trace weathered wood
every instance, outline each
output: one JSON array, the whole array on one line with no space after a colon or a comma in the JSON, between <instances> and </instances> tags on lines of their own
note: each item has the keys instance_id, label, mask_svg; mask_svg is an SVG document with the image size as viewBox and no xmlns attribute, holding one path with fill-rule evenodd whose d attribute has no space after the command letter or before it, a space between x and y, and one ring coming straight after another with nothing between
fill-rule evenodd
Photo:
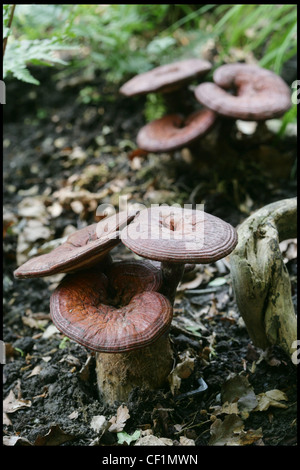
<instances>
[{"instance_id":1,"label":"weathered wood","mask_svg":"<svg viewBox=\"0 0 300 470\"><path fill-rule=\"evenodd\" d=\"M297 198L291 198L269 204L257 211L244 221L238 229L238 244L230 257L231 273L236 301L240 312L245 322L249 334L254 344L263 349L276 344L283 348L287 354L291 355L294 351L297 332L296 317L291 295L291 287L289 275L281 254L279 243L284 240L296 237L297 227Z\"/></svg>"}]
</instances>

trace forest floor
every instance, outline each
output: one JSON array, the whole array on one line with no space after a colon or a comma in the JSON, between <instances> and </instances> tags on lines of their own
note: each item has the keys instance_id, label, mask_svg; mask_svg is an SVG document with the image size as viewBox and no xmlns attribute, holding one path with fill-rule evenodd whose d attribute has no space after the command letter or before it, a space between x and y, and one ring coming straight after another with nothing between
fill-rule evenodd
<instances>
[{"instance_id":1,"label":"forest floor","mask_svg":"<svg viewBox=\"0 0 300 470\"><path fill-rule=\"evenodd\" d=\"M54 328L49 316L49 297L63 276L59 275L38 279L15 280L12 271L28 258L55 246L55 240L98 220L95 214L98 204L112 204L118 211L120 196L129 204L204 204L205 210L236 226L255 210L266 204L296 195L296 135L280 137L268 129L249 135L238 130L234 123L220 122L211 133L191 148L169 154L144 154L136 149L136 133L144 124L145 97L127 99L119 95L117 88L98 74L84 82L81 77L57 79L57 70L39 70L41 85L37 87L15 82L7 83L7 103L4 107L4 277L3 283L4 311L3 335L6 348L3 387L4 409L4 444L8 446L108 446L112 448L140 445L160 445L168 447L228 445L247 446L297 446L297 397L296 366L277 346L264 353L253 345L236 306L231 283L228 259L209 265L199 266L184 279L178 291L170 334L177 362L183 371L178 391L169 386L155 392L133 389L127 404L104 405L97 395L94 356L92 352L65 337ZM297 258L295 241L290 241L282 248L291 278L293 299L296 307L296 280ZM120 259L129 259L133 254L120 244L111 254Z\"/></svg>"}]
</instances>

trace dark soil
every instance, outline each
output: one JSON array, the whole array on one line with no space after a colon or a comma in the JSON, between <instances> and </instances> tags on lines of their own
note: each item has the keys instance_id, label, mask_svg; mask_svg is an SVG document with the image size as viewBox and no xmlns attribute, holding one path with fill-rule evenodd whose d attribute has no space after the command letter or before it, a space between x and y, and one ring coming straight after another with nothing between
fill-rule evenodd
<instances>
[{"instance_id":1,"label":"dark soil","mask_svg":"<svg viewBox=\"0 0 300 470\"><path fill-rule=\"evenodd\" d=\"M161 155L139 155L133 158L137 130L144 124L145 97L128 99L120 96L117 87L106 82L100 74L87 84L67 84L61 89L54 70L37 70L42 85L35 87L17 82L7 83L7 103L4 107L4 210L12 214L5 226L4 249L4 319L3 335L6 346L3 394L5 399L12 390L15 398L24 401L23 406L7 414L9 421L4 424L4 438L16 437L8 445L103 446L119 446L117 433L107 431L99 435L91 426L92 417L102 415L108 420L115 415L120 403L109 408L98 399L94 369L95 359L90 351L57 333L45 339L43 333L51 323L49 316L49 300L55 281L47 279L14 280L13 272L17 265L16 253L25 218L19 214L18 205L27 196L41 197L46 208L58 201L55 191L68 187L104 194L100 202L83 201L83 210L76 214L69 200L59 201L62 210L58 217L49 215L46 224L52 231L52 240L61 237L66 226L72 224L76 229L96 221L95 210L99 203L113 204L118 210L119 195L127 195L130 203L205 204L205 210L237 226L252 211L264 205L296 194L296 182L293 176L296 157L296 137L279 138L265 129L261 134L249 136L237 134L233 123L220 122L213 132L187 152ZM225 420L225 413L216 415L216 407L221 404L223 386L229 377L244 376L256 395L278 388L288 396L284 407L270 406L266 411L252 411L242 416L244 433L248 438L238 445L263 446L296 446L296 366L277 346L265 354L254 346L240 317L234 300L227 263L198 268L184 280L189 283L198 275L204 275L200 288L204 290L211 279L220 278L224 283L202 295L180 290L176 299L173 324L170 333L177 360L188 351L195 360L192 374L182 381L179 394L174 396L169 387L151 393L133 389L127 404L130 416L124 428L125 433L150 430L155 437L172 439L174 446L183 445L181 437L193 440L196 446L210 446L212 424L216 419ZM78 94L86 85L93 87L94 97L89 103L83 103ZM296 259L289 261L294 299L296 295ZM118 258L129 258L133 255L122 245L111 252ZM75 147L81 147L81 158L69 158ZM200 378L207 386L206 390L191 393L199 388ZM39 248L45 240L34 241L32 247ZM259 434L258 438L250 438L252 430ZM90 167L90 174L83 172Z\"/></svg>"}]
</instances>

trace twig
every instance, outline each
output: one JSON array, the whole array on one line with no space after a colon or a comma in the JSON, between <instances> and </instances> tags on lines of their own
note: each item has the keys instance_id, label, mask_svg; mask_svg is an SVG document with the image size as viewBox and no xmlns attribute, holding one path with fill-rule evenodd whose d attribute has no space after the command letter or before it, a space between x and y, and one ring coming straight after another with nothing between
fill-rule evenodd
<instances>
[{"instance_id":1,"label":"twig","mask_svg":"<svg viewBox=\"0 0 300 470\"><path fill-rule=\"evenodd\" d=\"M17 4L13 4L12 7L10 14L9 21L7 27L10 28L12 23L13 18L16 5ZM8 36L3 39L3 59L4 57L5 51L8 38Z\"/></svg>"},{"instance_id":2,"label":"twig","mask_svg":"<svg viewBox=\"0 0 300 470\"><path fill-rule=\"evenodd\" d=\"M198 294L208 294L217 292L223 285L218 286L204 289L192 289L192 290L187 289L185 290L185 294L189 295Z\"/></svg>"}]
</instances>

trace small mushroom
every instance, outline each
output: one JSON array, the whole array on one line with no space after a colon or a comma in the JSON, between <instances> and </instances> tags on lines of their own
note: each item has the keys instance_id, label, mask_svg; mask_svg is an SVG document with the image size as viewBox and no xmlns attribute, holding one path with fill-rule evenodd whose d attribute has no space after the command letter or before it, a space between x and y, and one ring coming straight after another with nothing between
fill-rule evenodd
<instances>
[{"instance_id":1,"label":"small mushroom","mask_svg":"<svg viewBox=\"0 0 300 470\"><path fill-rule=\"evenodd\" d=\"M120 87L120 93L126 96L132 96L150 93L151 92L158 92L169 93L180 88L193 79L197 78L211 70L211 64L207 61L200 59L185 59L169 64L163 65L141 74L135 76Z\"/></svg>"},{"instance_id":2,"label":"small mushroom","mask_svg":"<svg viewBox=\"0 0 300 470\"><path fill-rule=\"evenodd\" d=\"M173 114L167 115L159 119L153 121L144 126L139 132L137 136L137 144L142 149L151 152L165 152L179 149L202 137L211 129L215 122L217 116L212 110L204 109L194 113L185 120L180 114Z\"/></svg>"},{"instance_id":3,"label":"small mushroom","mask_svg":"<svg viewBox=\"0 0 300 470\"><path fill-rule=\"evenodd\" d=\"M208 61L196 58L192 58L178 61L156 67L149 71L137 75L124 84L119 91L125 96L130 97L152 93L158 93L162 95L167 114L182 113L186 115L190 114L194 108L190 103L193 93L188 89L187 84L192 81L201 77L211 70L212 66Z\"/></svg>"},{"instance_id":4,"label":"small mushroom","mask_svg":"<svg viewBox=\"0 0 300 470\"><path fill-rule=\"evenodd\" d=\"M135 213L128 213L124 211L104 219L97 223L92 224L71 234L66 241L49 253L34 257L28 260L14 271L14 276L19 279L28 278L32 278L48 276L59 273L65 273L72 272L95 265L104 259L111 249L120 243L119 231L125 225L133 220Z\"/></svg>"},{"instance_id":5,"label":"small mushroom","mask_svg":"<svg viewBox=\"0 0 300 470\"><path fill-rule=\"evenodd\" d=\"M202 211L168 206L161 206L142 210L135 218L133 222L122 230L121 240L127 247L140 256L152 260L160 261L163 278L163 283L160 292L168 298L173 305L178 284L181 280L184 270L185 263L200 264L214 262L228 255L235 247L237 243L237 233L233 227L219 218Z\"/></svg>"},{"instance_id":6,"label":"small mushroom","mask_svg":"<svg viewBox=\"0 0 300 470\"><path fill-rule=\"evenodd\" d=\"M161 272L150 263L142 261L122 261L112 263L104 274L95 268L67 276L52 294L50 301L50 312L52 320L59 330L70 338L92 350L97 351L96 368L99 392L105 402L110 403L127 399L130 391L136 386L151 388L160 387L165 382L173 363L172 353L167 334L172 319L173 309L167 298L157 292L161 285Z\"/></svg>"},{"instance_id":7,"label":"small mushroom","mask_svg":"<svg viewBox=\"0 0 300 470\"><path fill-rule=\"evenodd\" d=\"M226 64L216 69L213 75L214 83L205 82L197 86L194 91L197 100L205 106L221 115L236 119L262 121L282 116L291 106L291 94L289 88L282 78L271 71L258 66L240 63ZM233 94L229 93L232 89Z\"/></svg>"},{"instance_id":8,"label":"small mushroom","mask_svg":"<svg viewBox=\"0 0 300 470\"><path fill-rule=\"evenodd\" d=\"M207 133L211 128L215 121L215 114L211 111L205 110L195 111L193 93L185 86L191 81L204 75L211 69L212 65L207 61L195 58L182 60L157 67L147 72L137 75L123 85L119 90L123 95L128 96L143 95L149 93L154 92L163 94L166 107L166 115L160 119L154 120L143 127L139 132L137 136L137 144L142 151L157 152L172 151L184 147ZM190 97L192 97L193 104L190 103Z\"/></svg>"}]
</instances>

